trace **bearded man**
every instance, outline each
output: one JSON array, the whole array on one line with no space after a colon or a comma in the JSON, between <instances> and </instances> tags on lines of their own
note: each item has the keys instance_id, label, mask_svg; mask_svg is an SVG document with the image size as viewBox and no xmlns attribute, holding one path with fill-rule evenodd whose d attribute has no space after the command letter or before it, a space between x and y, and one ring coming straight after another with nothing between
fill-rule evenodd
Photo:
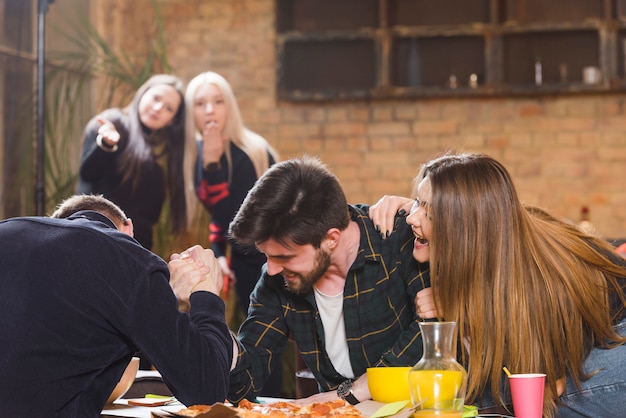
<instances>
[{"instance_id":1,"label":"bearded man","mask_svg":"<svg viewBox=\"0 0 626 418\"><path fill-rule=\"evenodd\" d=\"M342 398L353 404L372 398L367 385L366 368L381 366L412 366L422 357L422 343L414 301L416 294L429 285L428 264L420 264L412 258L414 237L402 214L396 217L396 229L387 237L381 236L368 216L368 205L349 205L338 179L318 159L306 156L277 163L261 177L250 191L229 227L229 237L239 246L258 249L267 256L267 262L251 296L247 317L234 340L234 360L230 375L229 400L235 404L245 398L253 400L260 391L271 370L272 358L280 356L290 339L294 340L302 358L315 377L321 393L311 396L307 401L322 401Z\"/></svg>"}]
</instances>

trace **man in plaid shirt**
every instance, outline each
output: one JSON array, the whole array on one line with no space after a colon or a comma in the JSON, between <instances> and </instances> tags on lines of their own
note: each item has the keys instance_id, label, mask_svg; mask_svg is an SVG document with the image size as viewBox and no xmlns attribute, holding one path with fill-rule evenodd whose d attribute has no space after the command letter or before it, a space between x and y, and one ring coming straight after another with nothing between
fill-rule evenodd
<instances>
[{"instance_id":1,"label":"man in plaid shirt","mask_svg":"<svg viewBox=\"0 0 626 418\"><path fill-rule=\"evenodd\" d=\"M267 256L267 262L250 299L248 314L237 335L228 399L235 404L244 398L255 399L271 371L272 358L280 356L290 338L294 340L304 361L315 377L321 392L309 399L319 401L342 398L353 404L371 398L367 384L366 368L378 366L412 366L422 357L422 342L414 302L417 292L430 285L428 264L420 264L412 258L414 237L403 216L396 216L396 230L384 240L368 216L368 207L363 205L348 205L339 181L319 160L309 156L277 163L261 177L246 198L230 226L230 238L243 247L256 247Z\"/></svg>"}]
</instances>

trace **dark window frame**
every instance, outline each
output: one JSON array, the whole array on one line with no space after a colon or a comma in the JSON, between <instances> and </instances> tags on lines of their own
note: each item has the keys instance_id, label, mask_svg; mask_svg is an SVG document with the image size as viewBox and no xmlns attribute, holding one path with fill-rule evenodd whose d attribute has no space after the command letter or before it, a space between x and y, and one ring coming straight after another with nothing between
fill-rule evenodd
<instances>
[{"instance_id":1,"label":"dark window frame","mask_svg":"<svg viewBox=\"0 0 626 418\"><path fill-rule=\"evenodd\" d=\"M626 0L569 0L567 13L559 13L563 3L557 0L425 0L276 0L277 54L277 96L279 100L290 101L364 99L410 99L435 97L579 94L605 92L622 92L626 90ZM311 71L317 65L351 71L358 77L367 72L369 84L345 87L337 87L345 73L338 72L335 80L331 71ZM364 58L357 62L349 53L333 53L334 45L354 43L356 50L364 39L369 41L373 63ZM603 76L598 84L584 84L581 70L588 66L597 67ZM304 49L309 44L327 45L328 54L313 53L308 61ZM541 63L541 83L535 83L535 62ZM583 48L564 47L577 40L583 40ZM303 46L298 60L291 59L298 45ZM526 51L510 51L511 44ZM420 67L417 77L412 70ZM327 61L320 65L320 55ZM305 70L297 69L300 61ZM330 15L332 20L321 18Z\"/></svg>"}]
</instances>

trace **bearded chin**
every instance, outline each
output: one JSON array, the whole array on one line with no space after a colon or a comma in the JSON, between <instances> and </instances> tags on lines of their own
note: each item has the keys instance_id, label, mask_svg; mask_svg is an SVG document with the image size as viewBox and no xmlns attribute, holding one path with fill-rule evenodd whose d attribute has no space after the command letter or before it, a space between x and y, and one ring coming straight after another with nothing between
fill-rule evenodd
<instances>
[{"instance_id":1,"label":"bearded chin","mask_svg":"<svg viewBox=\"0 0 626 418\"><path fill-rule=\"evenodd\" d=\"M315 284L321 279L328 269L331 262L330 252L326 252L320 248L316 253L315 264L312 270L305 274L298 274L299 280L296 282L290 282L284 279L285 288L292 293L299 295L303 295L312 291Z\"/></svg>"}]
</instances>

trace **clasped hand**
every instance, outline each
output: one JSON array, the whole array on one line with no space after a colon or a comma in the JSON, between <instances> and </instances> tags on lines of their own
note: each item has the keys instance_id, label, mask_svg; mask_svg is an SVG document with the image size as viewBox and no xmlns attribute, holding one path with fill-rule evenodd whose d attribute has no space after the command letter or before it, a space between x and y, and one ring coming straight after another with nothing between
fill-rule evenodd
<instances>
[{"instance_id":1,"label":"clasped hand","mask_svg":"<svg viewBox=\"0 0 626 418\"><path fill-rule=\"evenodd\" d=\"M179 301L179 308L184 311L189 311L189 298L192 293L198 291L207 291L215 294L219 296L223 285L224 278L217 260L212 250L205 249L199 245L195 245L179 254L177 253L172 254L168 265L170 272L170 286L177 297Z\"/></svg>"}]
</instances>

